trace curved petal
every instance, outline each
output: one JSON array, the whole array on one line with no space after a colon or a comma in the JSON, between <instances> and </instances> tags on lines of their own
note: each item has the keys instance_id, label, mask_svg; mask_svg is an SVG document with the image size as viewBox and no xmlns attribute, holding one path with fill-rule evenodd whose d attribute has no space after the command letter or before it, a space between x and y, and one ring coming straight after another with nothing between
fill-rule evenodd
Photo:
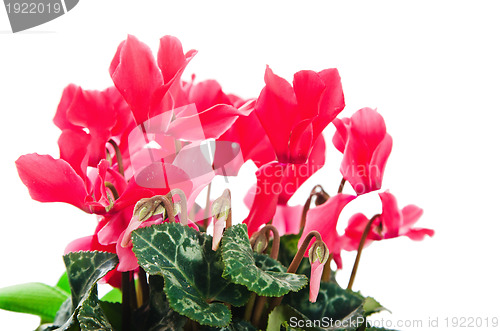
<instances>
[{"instance_id":1,"label":"curved petal","mask_svg":"<svg viewBox=\"0 0 500 331\"><path fill-rule=\"evenodd\" d=\"M381 141L384 139L386 132L386 126L383 118L376 110L366 107L355 112L351 118L351 133L354 139L365 145L368 151L373 152Z\"/></svg>"},{"instance_id":2,"label":"curved petal","mask_svg":"<svg viewBox=\"0 0 500 331\"><path fill-rule=\"evenodd\" d=\"M58 140L58 142L60 153L60 158L66 161L85 182L87 177L86 172L88 161L87 147L91 140L91 136L82 130L73 130L67 129L62 132Z\"/></svg>"},{"instance_id":3,"label":"curved petal","mask_svg":"<svg viewBox=\"0 0 500 331\"><path fill-rule=\"evenodd\" d=\"M300 226L303 206L299 205L295 206L282 205L278 204L276 210L272 223L277 229L280 235L293 234L298 234L300 231Z\"/></svg>"},{"instance_id":4,"label":"curved petal","mask_svg":"<svg viewBox=\"0 0 500 331\"><path fill-rule=\"evenodd\" d=\"M298 118L298 107L297 102L293 88L287 81L273 73L271 69L267 66L265 74L265 81L266 85L261 92L257 100L255 107L255 111L275 151L279 161L284 163L288 162L289 156L289 135ZM280 122L280 126L275 124Z\"/></svg>"},{"instance_id":5,"label":"curved petal","mask_svg":"<svg viewBox=\"0 0 500 331\"><path fill-rule=\"evenodd\" d=\"M316 138L323 130L345 107L343 91L339 73L336 68L321 70L318 74L324 83L326 87L323 92L319 104L319 113L317 119L316 117L313 123L314 129L314 138Z\"/></svg>"},{"instance_id":6,"label":"curved petal","mask_svg":"<svg viewBox=\"0 0 500 331\"><path fill-rule=\"evenodd\" d=\"M169 129L168 133L178 139L191 140L189 141L202 140L213 138L219 138L224 132L228 130L237 119L240 113L235 107L228 105L216 105L202 112L193 114L187 110L179 113L177 118L172 123Z\"/></svg>"},{"instance_id":7,"label":"curved petal","mask_svg":"<svg viewBox=\"0 0 500 331\"><path fill-rule=\"evenodd\" d=\"M311 148L313 141L313 127L311 119L306 119L295 126L291 132L290 136L289 147L289 162L295 164L302 164L306 162L308 158Z\"/></svg>"},{"instance_id":8,"label":"curved petal","mask_svg":"<svg viewBox=\"0 0 500 331\"><path fill-rule=\"evenodd\" d=\"M336 229L339 216L344 207L351 201L357 197L346 194L337 194L329 199L323 204L309 210L306 217L306 223L303 232L303 234L299 241L299 248L308 233L315 230L319 232L323 240L331 253L340 252L340 247L338 241L337 243L338 234ZM308 254L307 249L305 254Z\"/></svg>"},{"instance_id":9,"label":"curved petal","mask_svg":"<svg viewBox=\"0 0 500 331\"><path fill-rule=\"evenodd\" d=\"M275 153L272 145L259 120L259 119L254 111L246 116L239 116L238 118L233 124L219 139L221 141L231 141L239 144L244 161L251 160L259 167L276 159ZM216 149L216 151L215 159L220 158Z\"/></svg>"},{"instance_id":10,"label":"curved petal","mask_svg":"<svg viewBox=\"0 0 500 331\"><path fill-rule=\"evenodd\" d=\"M414 228L405 233L405 236L409 237L412 240L416 241L420 241L424 239L426 235L430 237L432 237L435 233L435 231L430 229L424 228Z\"/></svg>"},{"instance_id":11,"label":"curved petal","mask_svg":"<svg viewBox=\"0 0 500 331\"><path fill-rule=\"evenodd\" d=\"M406 232L406 230L411 228L418 220L422 215L423 213L423 209L415 205L406 205L401 211L403 219L401 228L401 232Z\"/></svg>"},{"instance_id":12,"label":"curved petal","mask_svg":"<svg viewBox=\"0 0 500 331\"><path fill-rule=\"evenodd\" d=\"M248 232L250 236L261 227L260 226L270 221L273 217L275 213L279 194L281 190L281 181L284 170L284 166L277 162L271 162L261 167L256 173L257 179L256 194L248 217L242 222L248 225Z\"/></svg>"},{"instance_id":13,"label":"curved petal","mask_svg":"<svg viewBox=\"0 0 500 331\"><path fill-rule=\"evenodd\" d=\"M163 76L164 83L167 84L173 80L178 74L178 72L183 70L191 58L194 55L195 51L190 51L185 56L182 45L179 39L173 36L168 35L161 38L159 47L157 60L158 64Z\"/></svg>"},{"instance_id":14,"label":"curved petal","mask_svg":"<svg viewBox=\"0 0 500 331\"><path fill-rule=\"evenodd\" d=\"M385 168L387 161L392 149L392 137L387 133L384 138L377 147L374 152L368 169L368 173L370 185L370 191L376 190L380 189L382 185L382 181Z\"/></svg>"},{"instance_id":15,"label":"curved petal","mask_svg":"<svg viewBox=\"0 0 500 331\"><path fill-rule=\"evenodd\" d=\"M281 183L283 188L280 194L278 202L280 204L285 205L302 184L316 172L324 166L326 159L326 142L321 134L316 141L314 146L309 156L307 163L303 164L288 164L285 170L285 173Z\"/></svg>"},{"instance_id":16,"label":"curved petal","mask_svg":"<svg viewBox=\"0 0 500 331\"><path fill-rule=\"evenodd\" d=\"M92 243L93 239L93 235L75 239L67 245L64 251L64 255L65 255L71 252L85 251L89 251L93 250Z\"/></svg>"},{"instance_id":17,"label":"curved petal","mask_svg":"<svg viewBox=\"0 0 500 331\"><path fill-rule=\"evenodd\" d=\"M319 101L326 87L323 81L320 77L319 74L311 70L303 70L294 74L293 83L293 87L294 91L300 111L298 115L299 121L302 121L307 119L311 120L319 115Z\"/></svg>"},{"instance_id":18,"label":"curved petal","mask_svg":"<svg viewBox=\"0 0 500 331\"><path fill-rule=\"evenodd\" d=\"M53 119L54 124L62 130L70 129L73 130L81 129L81 127L75 125L70 122L67 117L67 111L70 107L78 90L81 88L73 84L69 84L64 90L55 115Z\"/></svg>"},{"instance_id":19,"label":"curved petal","mask_svg":"<svg viewBox=\"0 0 500 331\"><path fill-rule=\"evenodd\" d=\"M325 264L321 263L319 259L318 259L311 264L311 272L309 286L310 288L309 301L315 303L319 292L323 271Z\"/></svg>"},{"instance_id":20,"label":"curved petal","mask_svg":"<svg viewBox=\"0 0 500 331\"><path fill-rule=\"evenodd\" d=\"M22 181L27 187L32 198L41 202L64 202L75 206L89 213L88 207L83 203L87 194L83 180L65 160L57 160L48 155L28 154L18 158L16 165L19 175Z\"/></svg>"},{"instance_id":21,"label":"curved petal","mask_svg":"<svg viewBox=\"0 0 500 331\"><path fill-rule=\"evenodd\" d=\"M222 90L222 88L218 82L214 80L207 80L199 83L195 84L190 88L189 93L189 101L195 103L196 107L199 112L220 104L233 105L229 98Z\"/></svg>"},{"instance_id":22,"label":"curved petal","mask_svg":"<svg viewBox=\"0 0 500 331\"><path fill-rule=\"evenodd\" d=\"M119 263L117 267L117 271L122 272L131 271L136 269L139 267L137 259L135 255L132 250L132 246L122 247L121 244L125 233L123 231L117 241L116 248L116 252L119 259Z\"/></svg>"},{"instance_id":23,"label":"curved petal","mask_svg":"<svg viewBox=\"0 0 500 331\"><path fill-rule=\"evenodd\" d=\"M348 118L340 119L336 118L332 121L336 128L336 131L333 137L332 141L334 146L342 153L344 153L345 147L347 143L349 135L348 131L350 123L350 119Z\"/></svg>"},{"instance_id":24,"label":"curved petal","mask_svg":"<svg viewBox=\"0 0 500 331\"><path fill-rule=\"evenodd\" d=\"M139 124L145 121L150 117L150 108L154 95L155 91L163 85L163 78L161 72L157 66L152 53L148 46L138 40L136 37L129 35L127 39L119 47L110 67L110 75L115 85L129 105L133 113L136 123Z\"/></svg>"},{"instance_id":25,"label":"curved petal","mask_svg":"<svg viewBox=\"0 0 500 331\"><path fill-rule=\"evenodd\" d=\"M394 195L387 191L379 194L380 198L382 202L382 211L381 218L383 226L384 237L385 239L392 238L399 236L400 232L400 228L403 223L402 214L398 207L396 199Z\"/></svg>"}]
</instances>

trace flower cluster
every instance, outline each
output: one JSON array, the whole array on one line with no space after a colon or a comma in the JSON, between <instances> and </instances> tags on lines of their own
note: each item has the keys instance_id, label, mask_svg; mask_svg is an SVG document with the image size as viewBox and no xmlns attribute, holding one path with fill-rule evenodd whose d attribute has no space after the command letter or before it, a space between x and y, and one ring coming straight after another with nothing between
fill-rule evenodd
<instances>
[{"instance_id":1,"label":"flower cluster","mask_svg":"<svg viewBox=\"0 0 500 331\"><path fill-rule=\"evenodd\" d=\"M412 227L422 214L422 210L413 204L399 209L394 195L388 192L379 193L383 212L370 219L361 213L353 215L342 235L338 233L337 222L343 208L358 196L381 189L385 166L392 148L392 137L387 133L384 119L375 109L361 108L349 118L337 118L345 106L341 80L337 69L327 69L319 72L305 70L295 73L292 85L267 67L264 74L265 85L256 99L246 100L224 93L218 82L211 80L199 82L182 80L183 71L197 52L192 50L185 53L179 40L171 36L162 37L156 59L148 47L133 36L129 36L118 48L108 70L115 85L102 91L86 90L71 84L64 91L53 122L62 130L59 140L60 158L56 159L48 155L28 154L20 157L16 163L20 178L27 187L32 198L42 202L66 202L99 218L94 235L72 241L65 251L102 251L118 254L118 267L106 276L105 281L117 287L121 286L121 272L137 271L139 266L131 238L134 230L166 222L177 222L203 232L213 222L213 249L217 250L226 230L231 226L230 197L229 191L204 209L195 203L196 197L218 176L236 176L244 162L251 161L258 167L255 185L249 188L245 201L250 213L242 222L246 224L254 249L262 251L262 243L269 240L268 226L273 225L273 238L295 234L298 239L299 263L305 254L311 260L310 301L316 301L323 273L330 271L330 260L342 269L341 251L360 250L370 242L403 236L417 241L434 234L432 230ZM329 196L320 185L315 187L305 205L291 206L287 203L302 184L324 165L327 144L331 144L343 154L338 178L342 182L337 194ZM332 143L324 140L323 131L332 122L336 129ZM342 193L345 182L350 184L356 195Z\"/></svg>"}]
</instances>

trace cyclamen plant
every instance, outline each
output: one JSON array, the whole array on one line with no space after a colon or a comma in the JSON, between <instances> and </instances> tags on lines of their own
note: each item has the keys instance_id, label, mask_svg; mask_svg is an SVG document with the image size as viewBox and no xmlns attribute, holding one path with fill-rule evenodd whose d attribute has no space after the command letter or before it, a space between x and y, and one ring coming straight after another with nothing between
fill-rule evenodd
<instances>
[{"instance_id":1,"label":"cyclamen plant","mask_svg":"<svg viewBox=\"0 0 500 331\"><path fill-rule=\"evenodd\" d=\"M162 37L156 61L150 49L131 35L119 47L108 70L115 85L103 91L86 90L71 84L64 91L53 122L62 130L59 140L60 158L35 154L22 155L16 162L19 175L33 199L42 202L66 202L98 218L95 234L72 241L67 247L64 258L67 271L54 287L39 283L11 286L0 290L0 308L41 316L40 330L281 330L317 329L374 330L365 317L385 309L376 301L351 290L363 248L372 242L403 236L417 241L434 234L433 230L413 227L423 212L418 206L410 205L400 209L392 192L381 192L382 213L369 217L359 213L352 216L343 234L339 235L337 221L344 207L359 196L380 189L386 163L392 148L392 137L387 133L383 117L374 109L362 108L350 118L337 118L345 106L340 76L336 69L297 71L291 84L266 67L265 85L257 99L246 100L224 93L217 81L183 81L180 76L197 51L184 52L179 40L171 36ZM288 202L302 184L325 164L326 143L321 132L332 122L336 129L332 144L344 155L340 167L340 186L334 195L329 194L319 185L315 186L304 205L290 206ZM258 167L255 185L249 189L245 202L251 211L244 220L233 220L230 194L228 190L212 202L210 195L212 181L217 176L237 176L242 165L249 160ZM347 289L340 286L331 272L333 260L337 269L343 268L341 252L354 250L358 253ZM97 282L109 284L116 288L99 299ZM207 188L206 205L200 206L195 199ZM346 182L351 185L356 195L342 193ZM300 328L290 324L292 317L303 322Z\"/></svg>"}]
</instances>

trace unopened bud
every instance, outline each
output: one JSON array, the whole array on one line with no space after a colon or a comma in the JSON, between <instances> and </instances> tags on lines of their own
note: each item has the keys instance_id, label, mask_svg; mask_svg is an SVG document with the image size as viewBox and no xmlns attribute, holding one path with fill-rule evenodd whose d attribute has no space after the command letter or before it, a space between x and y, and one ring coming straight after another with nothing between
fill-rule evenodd
<instances>
[{"instance_id":1,"label":"unopened bud","mask_svg":"<svg viewBox=\"0 0 500 331\"><path fill-rule=\"evenodd\" d=\"M316 240L309 251L309 258L311 265L310 285L309 283L310 290L309 297L310 302L316 302L320 287L321 279L323 272L324 266L328 259L329 255L329 251L326 245L323 241Z\"/></svg>"},{"instance_id":2,"label":"unopened bud","mask_svg":"<svg viewBox=\"0 0 500 331\"><path fill-rule=\"evenodd\" d=\"M324 242L316 240L311 247L309 251L309 258L311 265L318 260L320 264L325 264L328 259L329 255L329 251L328 248Z\"/></svg>"},{"instance_id":3,"label":"unopened bud","mask_svg":"<svg viewBox=\"0 0 500 331\"><path fill-rule=\"evenodd\" d=\"M250 242L252 246L253 251L261 254L267 249L268 245L268 239L266 235L260 231L254 233L250 239Z\"/></svg>"},{"instance_id":4,"label":"unopened bud","mask_svg":"<svg viewBox=\"0 0 500 331\"><path fill-rule=\"evenodd\" d=\"M134 216L137 216L139 221L144 221L155 215L164 214L165 210L163 205L162 196L157 195L151 198L145 198L138 201L135 206L133 213Z\"/></svg>"}]
</instances>

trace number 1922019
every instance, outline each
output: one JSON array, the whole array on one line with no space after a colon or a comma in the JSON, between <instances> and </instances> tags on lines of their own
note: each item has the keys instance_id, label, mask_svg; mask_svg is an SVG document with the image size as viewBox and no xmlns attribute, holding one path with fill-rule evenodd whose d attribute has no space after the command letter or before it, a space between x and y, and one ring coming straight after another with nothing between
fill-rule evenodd
<instances>
[{"instance_id":1,"label":"number 1922019","mask_svg":"<svg viewBox=\"0 0 500 331\"><path fill-rule=\"evenodd\" d=\"M45 13L49 14L51 13L60 14L63 10L61 3L36 3L32 2L30 3L22 2L18 2L20 3L14 2L16 3L7 3L6 6L7 11L10 15L11 13L20 14L41 14Z\"/></svg>"}]
</instances>

